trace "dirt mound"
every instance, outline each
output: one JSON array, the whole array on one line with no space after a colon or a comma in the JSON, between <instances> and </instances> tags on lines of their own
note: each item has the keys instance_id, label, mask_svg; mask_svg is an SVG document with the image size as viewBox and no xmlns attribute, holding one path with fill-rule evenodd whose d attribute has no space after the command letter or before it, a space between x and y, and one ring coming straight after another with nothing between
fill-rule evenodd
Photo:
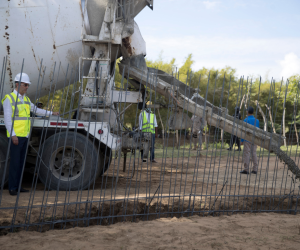
<instances>
[{"instance_id":1,"label":"dirt mound","mask_svg":"<svg viewBox=\"0 0 300 250\"><path fill-rule=\"evenodd\" d=\"M45 249L94 249L299 249L300 233L300 216L282 214L266 213L260 214L249 214L229 216L209 217L194 216L186 218L164 218L153 221L141 221L138 223L132 223L128 222L107 226L78 227L65 230L52 230L44 233L34 232L29 232L11 233L5 236L0 237L1 250L12 249L26 249L37 250Z\"/></svg>"}]
</instances>

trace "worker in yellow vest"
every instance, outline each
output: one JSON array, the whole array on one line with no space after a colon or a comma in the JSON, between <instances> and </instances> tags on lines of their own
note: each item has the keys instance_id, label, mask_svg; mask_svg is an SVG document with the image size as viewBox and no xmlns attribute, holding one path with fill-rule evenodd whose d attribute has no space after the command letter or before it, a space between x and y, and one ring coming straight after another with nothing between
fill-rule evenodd
<instances>
[{"instance_id":1,"label":"worker in yellow vest","mask_svg":"<svg viewBox=\"0 0 300 250\"><path fill-rule=\"evenodd\" d=\"M20 184L21 178L22 170L26 157L26 153L30 131L31 124L30 119L30 110L35 114L42 116L53 115L59 115L59 112L52 112L37 108L30 100L25 94L31 83L28 75L24 73L18 73L14 79L15 83L15 89L12 93L8 94L2 99L2 103L4 111L4 121L7 131L7 137L11 138L10 153L9 180L9 191L10 195L17 195ZM20 192L29 192L29 191L20 187Z\"/></svg>"},{"instance_id":2,"label":"worker in yellow vest","mask_svg":"<svg viewBox=\"0 0 300 250\"><path fill-rule=\"evenodd\" d=\"M155 158L154 152L155 138L157 138L158 133L157 131L158 127L156 117L151 111L151 109L147 108L143 110L142 110L139 116L139 129L143 132L153 133L152 134L151 143L150 160L151 162L156 163L157 163L154 158ZM143 152L141 149L141 156L144 163L147 160L143 159Z\"/></svg>"}]
</instances>

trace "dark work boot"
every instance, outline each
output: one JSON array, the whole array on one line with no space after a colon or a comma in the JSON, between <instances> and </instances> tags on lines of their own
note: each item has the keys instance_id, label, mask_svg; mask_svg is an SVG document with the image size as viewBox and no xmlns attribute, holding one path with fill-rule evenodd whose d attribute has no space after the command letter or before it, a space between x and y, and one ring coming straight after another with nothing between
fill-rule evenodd
<instances>
[{"instance_id":1,"label":"dark work boot","mask_svg":"<svg viewBox=\"0 0 300 250\"><path fill-rule=\"evenodd\" d=\"M27 190L21 187L20 192L29 192L29 190Z\"/></svg>"},{"instance_id":2,"label":"dark work boot","mask_svg":"<svg viewBox=\"0 0 300 250\"><path fill-rule=\"evenodd\" d=\"M13 196L17 195L18 194L16 190L9 190L9 194Z\"/></svg>"}]
</instances>

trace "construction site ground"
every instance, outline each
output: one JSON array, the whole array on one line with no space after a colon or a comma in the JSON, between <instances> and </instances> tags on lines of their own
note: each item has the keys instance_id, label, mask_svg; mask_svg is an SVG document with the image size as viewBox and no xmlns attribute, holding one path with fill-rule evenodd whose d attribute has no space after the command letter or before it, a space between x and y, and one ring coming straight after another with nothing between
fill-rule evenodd
<instances>
[{"instance_id":1,"label":"construction site ground","mask_svg":"<svg viewBox=\"0 0 300 250\"><path fill-rule=\"evenodd\" d=\"M103 219L92 219L87 225L107 225L113 223L128 221L152 220L165 217L176 217L178 212L185 211L187 216L197 215L204 216L213 216L237 214L244 212L271 210L277 212L288 209L294 213L298 202L295 196L298 194L299 184L297 180L295 184L283 163L279 162L275 156L269 157L260 157L259 171L257 175L242 175L238 172L242 169L242 153L232 151L229 158L227 150L219 150L207 151L203 150L200 157L196 156L172 158L156 158L158 163L141 163L141 159L135 158L135 169L133 178L133 162L128 155L126 170L124 174L122 163L123 159L113 159L109 170L92 185L89 190L77 191L65 191L47 190L42 183L38 182L35 191L30 193L21 193L18 203L18 210L14 210L16 196L10 196L7 189L3 191L0 210L0 222L1 226L10 225L15 212L15 225L31 222L35 225L27 229L32 230L46 231L53 228L70 228L74 226L86 226L87 222L84 218L102 217ZM32 177L23 180L23 188L31 189ZM61 219L69 219L67 223L50 224ZM37 225L42 221L50 223L41 227ZM116 177L118 164L120 165L118 182ZM24 227L17 227L14 231L23 231ZM3 229L0 233L5 235L9 230ZM198 151L190 151L196 155Z\"/></svg>"},{"instance_id":2,"label":"construction site ground","mask_svg":"<svg viewBox=\"0 0 300 250\"><path fill-rule=\"evenodd\" d=\"M17 233L10 233L4 236L0 236L0 244L2 250L20 249L40 250L53 249L74 249L78 250L91 249L259 249L263 250L276 249L299 249L300 237L300 216L274 213L262 213L258 214L243 214L228 216L224 215L217 217L202 217L195 215L190 217L176 218L163 218L152 221L141 221L137 223L128 222L105 226L76 227L64 230L53 230L42 233L36 232L24 231Z\"/></svg>"}]
</instances>

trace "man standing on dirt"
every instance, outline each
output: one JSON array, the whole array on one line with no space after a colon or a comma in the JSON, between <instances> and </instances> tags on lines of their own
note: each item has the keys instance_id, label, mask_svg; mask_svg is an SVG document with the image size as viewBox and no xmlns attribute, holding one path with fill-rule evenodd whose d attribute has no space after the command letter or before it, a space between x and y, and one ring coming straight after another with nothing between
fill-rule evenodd
<instances>
[{"instance_id":1,"label":"man standing on dirt","mask_svg":"<svg viewBox=\"0 0 300 250\"><path fill-rule=\"evenodd\" d=\"M139 116L139 129L143 132L149 132L152 134L151 141L150 161L154 163L157 163L154 158L155 158L154 152L155 150L154 145L155 147L155 138L157 138L158 132L157 130L158 128L156 117L151 111L151 109L147 108L143 110L142 110ZM145 162L147 161L144 159L143 158L143 152L141 149L141 157L144 163Z\"/></svg>"},{"instance_id":2,"label":"man standing on dirt","mask_svg":"<svg viewBox=\"0 0 300 250\"><path fill-rule=\"evenodd\" d=\"M59 115L59 112L52 112L37 108L33 103L31 103L30 99L25 95L31 83L28 75L24 73L20 73L16 75L15 80L15 89L12 93L8 94L2 99L2 103L4 111L4 121L7 131L7 137L11 137L10 154L9 181L9 191L10 195L17 195L19 186L21 179L22 170L26 157L26 153L31 125L30 118L30 110L35 114L42 116L51 115ZM29 191L21 187L19 192L29 192Z\"/></svg>"},{"instance_id":3,"label":"man standing on dirt","mask_svg":"<svg viewBox=\"0 0 300 250\"><path fill-rule=\"evenodd\" d=\"M250 159L252 156L253 165L253 169L251 173L256 174L257 174L258 168L258 161L256 152L257 148L257 145L256 145L251 142L241 139L241 144L244 145L243 157L244 169L244 170L239 172L242 174L249 174L249 167ZM259 120L254 117L253 115L254 111L253 107L250 106L248 109L248 117L244 119L244 122L248 122L247 123L257 127L259 128Z\"/></svg>"},{"instance_id":4,"label":"man standing on dirt","mask_svg":"<svg viewBox=\"0 0 300 250\"><path fill-rule=\"evenodd\" d=\"M192 122L193 122L192 127L192 141L194 145L194 150L197 150L197 143L199 143L199 145L198 147L201 152L202 148L202 135L203 137L202 127L200 126L204 125L203 122L203 118L195 115L194 114L191 118Z\"/></svg>"},{"instance_id":5,"label":"man standing on dirt","mask_svg":"<svg viewBox=\"0 0 300 250\"><path fill-rule=\"evenodd\" d=\"M227 150L231 151L233 147L234 144L237 144L238 148L237 152L238 151L241 151L241 147L240 140L236 135L231 135L230 146ZM232 116L236 118L235 119L241 120L241 115L239 111L239 107L236 107L235 110L235 114Z\"/></svg>"}]
</instances>

